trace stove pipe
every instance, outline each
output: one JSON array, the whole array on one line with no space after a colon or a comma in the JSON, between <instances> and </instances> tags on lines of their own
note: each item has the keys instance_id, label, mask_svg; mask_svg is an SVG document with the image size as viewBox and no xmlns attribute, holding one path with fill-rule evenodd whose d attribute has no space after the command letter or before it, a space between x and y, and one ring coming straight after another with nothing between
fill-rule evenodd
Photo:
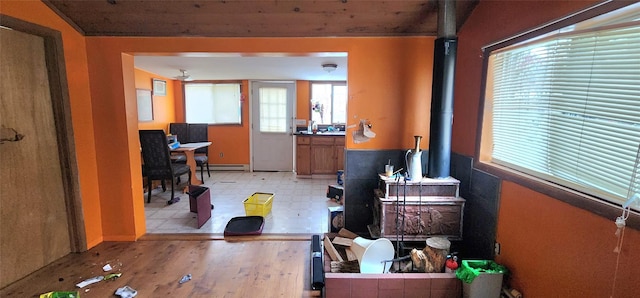
<instances>
[{"instance_id":1,"label":"stove pipe","mask_svg":"<svg viewBox=\"0 0 640 298\"><path fill-rule=\"evenodd\" d=\"M452 134L453 114L454 84L457 44L455 14L455 1L451 0L439 0L438 37L435 41L434 48L434 58L432 91L431 114L429 147L428 171L427 176L430 178L445 178L450 176L451 138Z\"/></svg>"}]
</instances>

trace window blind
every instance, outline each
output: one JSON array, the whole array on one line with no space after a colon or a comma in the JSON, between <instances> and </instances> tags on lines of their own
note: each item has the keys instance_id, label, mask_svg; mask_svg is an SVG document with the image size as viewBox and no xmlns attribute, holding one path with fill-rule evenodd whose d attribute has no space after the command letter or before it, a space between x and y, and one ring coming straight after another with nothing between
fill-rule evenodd
<instances>
[{"instance_id":1,"label":"window blind","mask_svg":"<svg viewBox=\"0 0 640 298\"><path fill-rule=\"evenodd\" d=\"M640 23L636 20L621 24L576 32L566 31L530 42L507 47L491 53L489 59L489 76L487 80L485 99L491 110L492 149L491 156L493 162L620 204L625 201L640 138Z\"/></svg>"},{"instance_id":2,"label":"window blind","mask_svg":"<svg viewBox=\"0 0 640 298\"><path fill-rule=\"evenodd\" d=\"M189 83L184 86L185 92L185 111L186 121L190 123L229 124L237 124L241 123L241 99L240 84L236 83Z\"/></svg>"}]
</instances>

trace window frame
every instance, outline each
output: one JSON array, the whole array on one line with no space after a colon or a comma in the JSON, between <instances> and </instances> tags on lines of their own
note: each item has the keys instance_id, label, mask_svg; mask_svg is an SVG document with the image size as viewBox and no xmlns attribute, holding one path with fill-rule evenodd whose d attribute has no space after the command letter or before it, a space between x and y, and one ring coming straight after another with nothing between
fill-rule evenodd
<instances>
[{"instance_id":1,"label":"window frame","mask_svg":"<svg viewBox=\"0 0 640 298\"><path fill-rule=\"evenodd\" d=\"M521 42L533 39L557 30L627 6L634 3L618 1L611 1L598 4L568 16L514 36L486 46L482 48L482 67L481 71L480 100L477 123L475 157L473 163L475 168L496 176L500 179L518 184L550 197L609 219L613 222L622 212L621 206L601 198L578 191L507 167L490 162L490 150L487 150L491 142L483 142L483 138L491 137L491 132L483 127L485 119L486 90L489 68L489 57L492 52ZM640 212L632 210L626 224L635 229L640 229Z\"/></svg>"},{"instance_id":2,"label":"window frame","mask_svg":"<svg viewBox=\"0 0 640 298\"><path fill-rule=\"evenodd\" d=\"M334 102L333 90L335 86L344 86L348 90L348 86L347 81L309 81L309 99L310 103L309 110L310 121L313 117L313 103L311 102L313 93L313 84L331 84L332 88L332 92L331 99L332 103L331 105L332 109L331 114L332 119L330 124L326 124L318 123L318 125L346 125L346 118L345 123L333 122L334 108L335 107ZM346 114L347 105L345 105L345 112ZM347 100L348 103L348 97Z\"/></svg>"},{"instance_id":3,"label":"window frame","mask_svg":"<svg viewBox=\"0 0 640 298\"><path fill-rule=\"evenodd\" d=\"M186 122L187 116L187 110L186 85L193 84L239 84L239 92L240 96L239 101L240 106L239 109L239 123L206 123L210 126L243 126L244 117L243 112L244 97L243 90L243 80L193 80L195 81L182 82L182 96L183 112L183 116Z\"/></svg>"}]
</instances>

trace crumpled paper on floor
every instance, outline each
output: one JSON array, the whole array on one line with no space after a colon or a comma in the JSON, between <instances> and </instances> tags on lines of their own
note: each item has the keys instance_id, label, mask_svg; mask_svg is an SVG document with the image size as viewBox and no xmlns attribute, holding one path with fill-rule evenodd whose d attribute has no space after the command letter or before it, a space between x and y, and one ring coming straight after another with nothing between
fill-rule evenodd
<instances>
[{"instance_id":1,"label":"crumpled paper on floor","mask_svg":"<svg viewBox=\"0 0 640 298\"><path fill-rule=\"evenodd\" d=\"M137 296L137 291L132 288L128 286L123 286L125 287L119 288L115 291L115 295L119 296L123 298L132 298L136 296Z\"/></svg>"}]
</instances>

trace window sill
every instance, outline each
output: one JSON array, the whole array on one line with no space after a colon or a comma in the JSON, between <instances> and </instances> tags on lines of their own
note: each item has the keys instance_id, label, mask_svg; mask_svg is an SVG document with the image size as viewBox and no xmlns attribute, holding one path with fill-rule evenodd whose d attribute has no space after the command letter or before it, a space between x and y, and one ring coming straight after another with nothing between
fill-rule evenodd
<instances>
[{"instance_id":1,"label":"window sill","mask_svg":"<svg viewBox=\"0 0 640 298\"><path fill-rule=\"evenodd\" d=\"M616 205L597 198L538 178L498 165L481 162L474 162L474 167L478 169L494 175L503 180L510 181L574 206L611 220L612 230L615 225L615 219L621 215L622 211L621 206ZM626 226L640 231L640 213L632 210L629 217L626 221Z\"/></svg>"}]
</instances>

